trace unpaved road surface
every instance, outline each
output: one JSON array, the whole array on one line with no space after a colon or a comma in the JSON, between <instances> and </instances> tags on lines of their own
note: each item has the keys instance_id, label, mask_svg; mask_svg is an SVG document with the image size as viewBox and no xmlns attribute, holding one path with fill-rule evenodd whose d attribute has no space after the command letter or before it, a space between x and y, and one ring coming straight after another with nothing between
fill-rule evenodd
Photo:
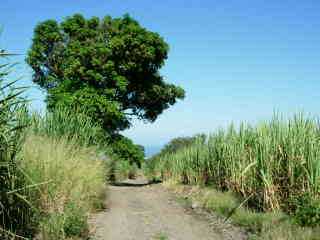
<instances>
[{"instance_id":1,"label":"unpaved road surface","mask_svg":"<svg viewBox=\"0 0 320 240\"><path fill-rule=\"evenodd\" d=\"M203 240L244 239L244 235L239 232L232 230L232 232L225 231L218 229L204 216L182 206L176 200L173 194L170 193L159 184L148 185L142 178L134 181L130 180L116 186L109 186L107 205L107 210L99 213L92 218L91 223L94 229L94 240L190 240Z\"/></svg>"}]
</instances>

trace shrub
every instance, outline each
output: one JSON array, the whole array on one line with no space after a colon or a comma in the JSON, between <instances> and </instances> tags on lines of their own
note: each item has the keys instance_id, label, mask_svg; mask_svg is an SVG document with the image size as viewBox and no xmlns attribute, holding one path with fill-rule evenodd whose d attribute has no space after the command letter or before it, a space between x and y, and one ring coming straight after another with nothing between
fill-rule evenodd
<instances>
[{"instance_id":1,"label":"shrub","mask_svg":"<svg viewBox=\"0 0 320 240\"><path fill-rule=\"evenodd\" d=\"M88 234L89 229L87 221L87 215L86 210L79 207L72 202L71 202L66 205L64 210L66 218L65 217L63 229L66 235L66 237L79 236L79 237L84 236Z\"/></svg>"},{"instance_id":2,"label":"shrub","mask_svg":"<svg viewBox=\"0 0 320 240\"><path fill-rule=\"evenodd\" d=\"M130 162L125 160L117 160L115 164L115 180L119 181L127 179L132 179L136 178L138 166L137 168L136 164L130 164Z\"/></svg>"},{"instance_id":3,"label":"shrub","mask_svg":"<svg viewBox=\"0 0 320 240\"><path fill-rule=\"evenodd\" d=\"M128 178L131 179L135 179L137 177L138 169L137 165L135 164L131 164L129 173Z\"/></svg>"},{"instance_id":4,"label":"shrub","mask_svg":"<svg viewBox=\"0 0 320 240\"><path fill-rule=\"evenodd\" d=\"M164 146L159 155L163 155L169 153L174 153L181 149L188 147L190 147L199 137L203 139L204 142L206 138L207 137L203 134L199 134L192 137L180 137L172 139L169 143Z\"/></svg>"},{"instance_id":5,"label":"shrub","mask_svg":"<svg viewBox=\"0 0 320 240\"><path fill-rule=\"evenodd\" d=\"M127 161L123 161L117 161L115 164L115 180L120 181L128 178L130 170L130 163Z\"/></svg>"},{"instance_id":6,"label":"shrub","mask_svg":"<svg viewBox=\"0 0 320 240\"><path fill-rule=\"evenodd\" d=\"M303 194L302 196L298 197L295 201L296 209L294 214L294 218L297 223L302 226L320 226L320 200L313 197L308 194Z\"/></svg>"},{"instance_id":7,"label":"shrub","mask_svg":"<svg viewBox=\"0 0 320 240\"><path fill-rule=\"evenodd\" d=\"M140 168L144 160L144 151L143 147L139 145L135 145L130 139L121 135L115 135L110 138L110 148L111 146L113 152L117 157L120 160L130 161L129 162L131 165L134 164Z\"/></svg>"}]
</instances>

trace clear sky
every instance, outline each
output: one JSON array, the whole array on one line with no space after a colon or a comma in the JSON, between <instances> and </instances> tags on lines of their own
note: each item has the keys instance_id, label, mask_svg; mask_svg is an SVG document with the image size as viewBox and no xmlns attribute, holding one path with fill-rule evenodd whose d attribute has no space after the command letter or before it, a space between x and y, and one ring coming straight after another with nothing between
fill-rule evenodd
<instances>
[{"instance_id":1,"label":"clear sky","mask_svg":"<svg viewBox=\"0 0 320 240\"><path fill-rule=\"evenodd\" d=\"M59 0L50 1L30 0L0 0L0 24L3 28L0 40L0 47L16 53L25 53L30 45L34 27L38 22L51 18L60 20L75 13L81 13L88 17L109 15L116 17L128 13L149 29L160 33L170 45L169 58L162 72L170 82L180 85L186 89L186 99L165 112L153 125L135 122L133 127L124 133L136 142L152 149L165 143L173 137L211 131L220 126L225 126L231 122L237 123L242 120L252 122L270 118L275 110L289 115L302 110L318 117L320 110L319 106L320 84L320 1L316 0L250 0L230 0L226 1L210 0L170 0L155 1L145 0L79 0L75 1ZM24 83L31 85L31 71L23 63L24 56L15 59L20 62L19 74L24 76ZM43 109L43 94L34 88L29 94L34 100L33 105L35 109Z\"/></svg>"}]
</instances>

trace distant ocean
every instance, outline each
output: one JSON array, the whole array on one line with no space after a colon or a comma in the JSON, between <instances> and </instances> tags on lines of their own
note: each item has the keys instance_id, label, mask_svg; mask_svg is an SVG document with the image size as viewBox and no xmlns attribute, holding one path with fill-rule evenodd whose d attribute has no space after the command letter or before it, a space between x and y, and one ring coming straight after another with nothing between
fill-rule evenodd
<instances>
[{"instance_id":1,"label":"distant ocean","mask_svg":"<svg viewBox=\"0 0 320 240\"><path fill-rule=\"evenodd\" d=\"M162 146L144 146L145 148L145 154L146 158L152 157L154 155L160 152L162 148Z\"/></svg>"}]
</instances>

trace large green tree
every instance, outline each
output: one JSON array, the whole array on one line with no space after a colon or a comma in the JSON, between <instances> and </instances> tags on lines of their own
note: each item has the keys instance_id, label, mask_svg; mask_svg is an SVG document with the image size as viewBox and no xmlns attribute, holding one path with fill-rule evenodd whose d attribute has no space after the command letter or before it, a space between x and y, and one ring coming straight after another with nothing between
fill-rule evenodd
<instances>
[{"instance_id":1,"label":"large green tree","mask_svg":"<svg viewBox=\"0 0 320 240\"><path fill-rule=\"evenodd\" d=\"M102 124L103 128L109 132L114 133L129 127L133 116L143 120L155 121L160 114L171 105L175 104L177 100L184 98L184 90L177 86L165 82L158 70L163 66L168 54L168 45L159 34L147 30L128 15L121 18L112 18L108 15L102 19L95 17L86 20L81 14L77 14L59 23L54 20L48 20L40 23L35 27L32 45L28 53L27 62L34 70L33 81L47 91L47 104L49 109L61 105L66 105L84 110L91 116Z\"/></svg>"}]
</instances>

